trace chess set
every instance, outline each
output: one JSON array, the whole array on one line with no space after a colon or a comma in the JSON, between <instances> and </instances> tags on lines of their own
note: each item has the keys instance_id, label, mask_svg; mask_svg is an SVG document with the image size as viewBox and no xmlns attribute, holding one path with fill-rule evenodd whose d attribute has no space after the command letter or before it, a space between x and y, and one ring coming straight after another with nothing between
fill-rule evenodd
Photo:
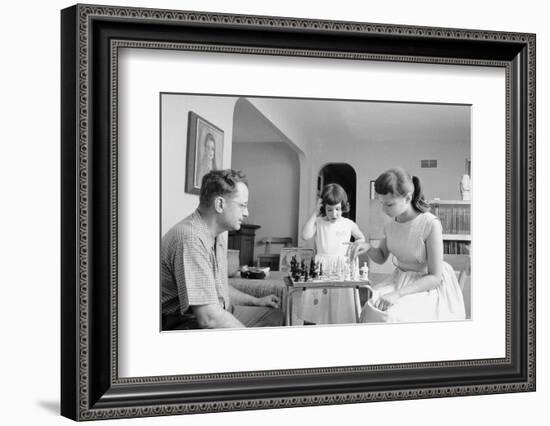
<instances>
[{"instance_id":1,"label":"chess set","mask_svg":"<svg viewBox=\"0 0 550 426\"><path fill-rule=\"evenodd\" d=\"M335 282L368 282L368 268L366 262L360 269L357 258L352 261L348 258L330 266L330 268L322 263L312 258L308 266L305 260L298 261L294 255L290 262L290 267L289 276L293 283L312 283Z\"/></svg>"}]
</instances>

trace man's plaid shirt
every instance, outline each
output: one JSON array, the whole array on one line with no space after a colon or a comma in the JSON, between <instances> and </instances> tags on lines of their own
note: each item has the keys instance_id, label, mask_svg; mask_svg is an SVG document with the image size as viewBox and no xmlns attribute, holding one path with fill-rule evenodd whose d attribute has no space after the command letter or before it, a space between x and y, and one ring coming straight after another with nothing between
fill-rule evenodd
<instances>
[{"instance_id":1,"label":"man's plaid shirt","mask_svg":"<svg viewBox=\"0 0 550 426\"><path fill-rule=\"evenodd\" d=\"M219 303L224 309L230 310L228 290L227 259L227 231L215 237L211 232L197 210L172 227L162 238L161 249L161 263L162 313L166 315L178 312L183 315L191 306Z\"/></svg>"}]
</instances>

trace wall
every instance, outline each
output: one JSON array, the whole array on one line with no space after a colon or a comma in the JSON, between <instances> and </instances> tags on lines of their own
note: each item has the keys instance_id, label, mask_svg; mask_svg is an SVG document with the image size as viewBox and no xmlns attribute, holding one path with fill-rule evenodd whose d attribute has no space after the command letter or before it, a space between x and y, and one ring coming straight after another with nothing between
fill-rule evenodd
<instances>
[{"instance_id":1,"label":"wall","mask_svg":"<svg viewBox=\"0 0 550 426\"><path fill-rule=\"evenodd\" d=\"M59 416L59 373L60 369L59 312L60 259L59 254L60 217L59 130L59 63L59 9L69 6L74 2L57 0L46 2L7 2L3 8L4 21L0 29L3 41L2 96L0 103L5 118L0 129L0 178L2 193L0 259L2 345L1 388L3 423L11 425L71 425L75 423ZM314 423L318 425L349 424L447 426L474 425L486 419L497 426L545 425L550 397L550 369L548 365L550 337L549 293L550 271L544 266L550 256L550 248L544 243L549 235L550 203L548 193L550 170L546 165L550 160L550 124L544 118L550 115L550 95L547 77L550 73L550 34L545 3L533 0L519 2L489 0L485 2L470 0L446 4L433 0L380 2L332 1L299 2L295 1L205 0L103 0L91 3L298 17L527 32L537 32L537 135L539 143L537 150L538 275L537 344L537 393L531 393L433 399L240 412L126 420L104 421L99 425L203 425L246 426ZM372 342L364 342L366 351Z\"/></svg>"},{"instance_id":2,"label":"wall","mask_svg":"<svg viewBox=\"0 0 550 426\"><path fill-rule=\"evenodd\" d=\"M299 148L304 152L301 168L302 178L300 186L300 228L314 207L317 176L322 167L328 163L346 163L352 166L357 174L357 223L364 232L372 236L379 236L381 231L378 219L370 216L380 213L369 199L370 181L389 168L399 166L422 178L424 195L429 199L436 197L443 199L460 199L459 181L465 170L465 159L470 157L470 107L414 104L400 105L381 103L369 103L368 111L373 125L364 133L357 131L368 117L346 115L342 118L349 128L327 128L325 132L308 133L294 114L287 112L288 104L278 104L277 100L251 99L252 103ZM412 130L406 126L400 126L394 113L396 107L422 119L423 123ZM445 133L439 134L433 131L432 125L444 117L449 123L441 127L446 129ZM420 164L421 159L438 159L438 167L421 169ZM308 246L309 242L301 241L302 245ZM304 111L309 105L305 102ZM354 110L348 112L358 113Z\"/></svg>"},{"instance_id":3,"label":"wall","mask_svg":"<svg viewBox=\"0 0 550 426\"><path fill-rule=\"evenodd\" d=\"M464 143L468 138L461 138L443 143L439 140L421 136L428 136L428 132L413 139L409 136L403 135L402 139L387 140L383 141L375 140L368 140L363 143L348 143L345 139L336 144L325 141L319 141L311 146L310 150L312 174L310 180L314 183L318 172L326 163L328 157L333 162L342 162L350 164L357 172L357 197L356 222L363 231L373 237L381 235L379 227L373 229L371 225L380 222L369 216L378 212L377 206L371 206L370 193L370 181L376 179L379 174L392 167L400 166L406 169L410 173L421 177L426 198L456 199L460 198L459 189L459 181L464 171L464 159L469 156L469 144ZM438 159L438 168L432 169L420 169L420 159ZM468 136L469 129L464 127L464 133ZM413 146L415 151L410 152Z\"/></svg>"},{"instance_id":4,"label":"wall","mask_svg":"<svg viewBox=\"0 0 550 426\"><path fill-rule=\"evenodd\" d=\"M262 226L256 232L256 244L254 258L260 253L264 253L264 246L257 243L264 237L292 237L296 243L298 232L298 212L299 162L296 153L285 143L268 143L234 143L233 148L233 156L232 167L245 171L249 181L249 209L250 215L246 222ZM280 247L273 247L274 251Z\"/></svg>"},{"instance_id":5,"label":"wall","mask_svg":"<svg viewBox=\"0 0 550 426\"><path fill-rule=\"evenodd\" d=\"M351 133L348 138L340 133L346 130L330 128L324 134L309 134L296 115L290 115L285 109L286 104L280 103L275 99L249 98L249 102L288 138L288 144L278 144L288 148L284 157L274 149L277 145L261 148L265 143L249 143L231 155L232 129L236 97L214 97L163 95L162 174L162 208L163 214L162 233L166 232L171 226L194 209L198 201L198 196L185 193L187 123L188 111L192 110L224 130L224 165L249 171L250 185L265 190L273 187L273 176L277 174L293 181L284 182L287 191L278 191L282 198L276 198L289 203L286 211L296 213L292 219L282 219L266 206L272 201L263 196L264 191L256 191L256 196L251 197L251 206L255 207L248 222L261 225L257 240L264 236L297 236L294 227L301 227L314 207L316 174L329 162L349 163L357 172L357 223L364 232L374 237L379 236L381 231L379 218L372 217L380 212L369 200L370 181L390 167L400 166L422 178L426 198L456 199L460 198L458 181L464 172L464 160L470 157L470 108L465 106L439 106L417 104L403 105L413 115L421 117L426 123L413 131L392 121L388 114L396 104L372 103L369 119L376 123L367 134L351 130L365 117L347 118ZM453 110L453 125L443 134L435 134L430 126L439 119L438 114L442 110ZM433 169L420 169L420 159L438 159L438 167ZM291 164L287 160L294 150L304 154L299 162L295 153ZM295 175L294 170L300 170L302 177ZM311 242L300 241L307 247ZM300 206L295 209L296 198ZM273 220L273 225L266 225ZM261 154L264 148L266 155Z\"/></svg>"},{"instance_id":6,"label":"wall","mask_svg":"<svg viewBox=\"0 0 550 426\"><path fill-rule=\"evenodd\" d=\"M316 197L315 193L316 177L312 180L312 172L309 151L311 142L306 131L301 127L299 121L289 118L283 109L279 108L272 101L264 99L255 98L248 101L252 104L288 138L288 142L297 153L300 165L299 170L300 175L298 192L299 196L298 207L298 229L301 230L304 224L313 210ZM301 239L296 243L302 247L312 247L312 241L306 242Z\"/></svg>"},{"instance_id":7,"label":"wall","mask_svg":"<svg viewBox=\"0 0 550 426\"><path fill-rule=\"evenodd\" d=\"M192 111L224 131L223 168L228 167L230 163L232 142L233 112L237 98L229 97L219 97L215 99L209 97L165 94L162 98L162 191L161 195L162 205L162 220L161 229L162 235L172 226L193 211L198 206L199 196L185 192L188 116L188 112Z\"/></svg>"}]
</instances>

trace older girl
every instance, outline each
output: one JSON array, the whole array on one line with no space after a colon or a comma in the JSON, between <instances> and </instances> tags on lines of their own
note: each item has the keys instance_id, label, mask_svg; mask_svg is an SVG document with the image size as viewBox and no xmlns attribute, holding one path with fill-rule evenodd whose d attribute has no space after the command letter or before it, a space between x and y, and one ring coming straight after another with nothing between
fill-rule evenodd
<instances>
[{"instance_id":1,"label":"older girl","mask_svg":"<svg viewBox=\"0 0 550 426\"><path fill-rule=\"evenodd\" d=\"M463 297L453 268L443 260L442 226L438 218L429 212L429 206L423 196L420 180L415 176L411 176L403 169L397 168L388 170L379 176L375 183L375 190L385 213L392 219L384 227L385 237L378 248L372 247L366 242L356 242L351 249L351 257L364 253L375 262L383 264L391 253L394 257L395 269L390 279L377 286L373 298L364 305L361 317L363 322L418 322L440 320L460 320L466 318Z\"/></svg>"}]
</instances>

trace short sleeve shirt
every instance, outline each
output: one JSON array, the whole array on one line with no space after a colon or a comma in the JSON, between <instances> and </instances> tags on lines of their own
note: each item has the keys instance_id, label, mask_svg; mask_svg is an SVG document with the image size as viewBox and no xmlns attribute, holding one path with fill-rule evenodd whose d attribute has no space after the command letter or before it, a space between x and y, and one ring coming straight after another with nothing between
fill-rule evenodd
<instances>
[{"instance_id":1,"label":"short sleeve shirt","mask_svg":"<svg viewBox=\"0 0 550 426\"><path fill-rule=\"evenodd\" d=\"M167 232L162 239L161 246L161 267L162 311L164 315L178 312L183 315L188 311L190 306L213 304L218 304L226 310L230 310L227 274L227 232L214 236L203 220L199 212L195 212L178 223Z\"/></svg>"}]
</instances>

